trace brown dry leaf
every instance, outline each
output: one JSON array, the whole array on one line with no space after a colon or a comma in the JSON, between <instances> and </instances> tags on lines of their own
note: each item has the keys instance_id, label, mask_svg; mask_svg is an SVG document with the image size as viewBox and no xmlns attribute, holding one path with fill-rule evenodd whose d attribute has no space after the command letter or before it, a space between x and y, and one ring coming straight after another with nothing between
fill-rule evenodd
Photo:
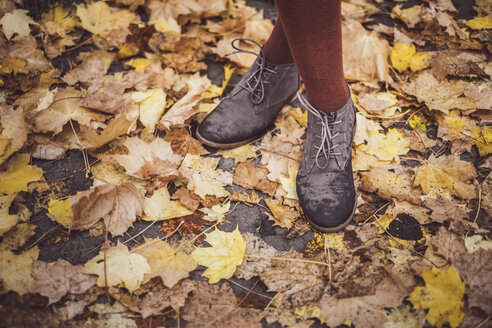
<instances>
[{"instance_id":1,"label":"brown dry leaf","mask_svg":"<svg viewBox=\"0 0 492 328\"><path fill-rule=\"evenodd\" d=\"M355 327L367 327L376 328L383 327L386 320L385 312L384 308L388 308L397 307L401 302L407 293L388 278L387 278L377 284L375 293L371 295L359 296L338 299L336 295L324 294L320 302L321 318L324 319L325 323L333 327L340 325L349 320Z\"/></svg>"},{"instance_id":2,"label":"brown dry leaf","mask_svg":"<svg viewBox=\"0 0 492 328\"><path fill-rule=\"evenodd\" d=\"M125 138L124 145L128 148L129 152L127 155L118 155L114 156L117 162L125 168L128 174L136 176L145 179L158 177L164 179L177 174L177 165L182 157L180 155L174 154L170 144L161 138L157 138L148 143L136 136Z\"/></svg>"},{"instance_id":3,"label":"brown dry leaf","mask_svg":"<svg viewBox=\"0 0 492 328\"><path fill-rule=\"evenodd\" d=\"M35 38L31 36L23 37L17 36L12 39L14 43L9 43L8 49L8 53L9 57L24 59L26 62L26 69L32 72L45 72L49 71L53 68L51 64L45 57L43 52L37 46L37 42Z\"/></svg>"},{"instance_id":4,"label":"brown dry leaf","mask_svg":"<svg viewBox=\"0 0 492 328\"><path fill-rule=\"evenodd\" d=\"M174 250L167 242L158 238L156 239L145 239L145 243L136 247L131 251L146 257L152 272L145 275L145 280L147 281L154 277L160 277L167 288L172 288L181 280L189 276L190 272L196 269L197 264L190 255Z\"/></svg>"},{"instance_id":5,"label":"brown dry leaf","mask_svg":"<svg viewBox=\"0 0 492 328\"><path fill-rule=\"evenodd\" d=\"M323 293L326 282L323 273L326 267L317 263L309 263L303 262L303 255L292 249L280 255L284 259L272 258L272 266L268 267L259 275L261 279L265 284L269 291L282 291L282 298L288 302L290 306L301 306L308 302L319 301Z\"/></svg>"},{"instance_id":6,"label":"brown dry leaf","mask_svg":"<svg viewBox=\"0 0 492 328\"><path fill-rule=\"evenodd\" d=\"M143 91L152 88L171 89L172 86L175 80L175 73L173 69L169 67L163 69L161 63L153 63L145 68L144 72L135 71L131 71L126 74L124 78L126 82L132 85L135 89L139 91Z\"/></svg>"},{"instance_id":7,"label":"brown dry leaf","mask_svg":"<svg viewBox=\"0 0 492 328\"><path fill-rule=\"evenodd\" d=\"M71 197L72 216L70 225L71 229L80 230L84 230L89 228L95 224L101 218L103 218L107 229L114 236L122 235L132 224L136 220L137 216L141 215L143 210L144 198L139 190L131 182L126 182L119 186L107 184L95 187Z\"/></svg>"},{"instance_id":8,"label":"brown dry leaf","mask_svg":"<svg viewBox=\"0 0 492 328\"><path fill-rule=\"evenodd\" d=\"M66 152L69 148L69 144L64 141L54 140L51 138L41 135L37 135L33 138L36 144L34 144L31 156L34 158L48 160L53 160L60 159L64 157Z\"/></svg>"},{"instance_id":9,"label":"brown dry leaf","mask_svg":"<svg viewBox=\"0 0 492 328\"><path fill-rule=\"evenodd\" d=\"M117 81L114 76L107 75L103 75L92 80L86 92L81 100L81 105L87 107L110 114L123 113L128 109L133 102L131 98L123 96L125 90L131 86L128 81Z\"/></svg>"},{"instance_id":10,"label":"brown dry leaf","mask_svg":"<svg viewBox=\"0 0 492 328\"><path fill-rule=\"evenodd\" d=\"M77 58L83 62L63 76L62 80L69 85L73 85L79 82L87 83L95 79L103 77L106 73L112 62L115 54L100 50L87 53L83 53Z\"/></svg>"},{"instance_id":11,"label":"brown dry leaf","mask_svg":"<svg viewBox=\"0 0 492 328\"><path fill-rule=\"evenodd\" d=\"M186 188L185 187L181 187L172 195L171 199L178 199L181 204L190 210L194 212L197 210L200 204L200 197L194 194Z\"/></svg>"},{"instance_id":12,"label":"brown dry leaf","mask_svg":"<svg viewBox=\"0 0 492 328\"><path fill-rule=\"evenodd\" d=\"M0 165L4 163L8 157L21 148L27 140L27 134L28 132L26 123L24 119L24 110L21 108L13 109L13 107L0 106Z\"/></svg>"},{"instance_id":13,"label":"brown dry leaf","mask_svg":"<svg viewBox=\"0 0 492 328\"><path fill-rule=\"evenodd\" d=\"M262 327L260 322L263 317L262 311L255 309L246 308L237 306L237 300L232 290L228 284L224 283L221 287L202 282L196 282L195 291L189 296L184 308L180 311L182 319L186 320L191 327L218 328L243 327L259 328Z\"/></svg>"},{"instance_id":14,"label":"brown dry leaf","mask_svg":"<svg viewBox=\"0 0 492 328\"><path fill-rule=\"evenodd\" d=\"M464 204L458 204L455 200L446 198L441 195L436 195L436 198L428 197L425 198L424 203L425 206L432 210L430 218L436 222L442 222L450 220L454 220L461 221L469 215L466 214L470 211Z\"/></svg>"},{"instance_id":15,"label":"brown dry leaf","mask_svg":"<svg viewBox=\"0 0 492 328\"><path fill-rule=\"evenodd\" d=\"M419 102L425 102L429 109L442 111L447 114L453 109L459 109L463 111L472 112L482 107L490 109L491 103L482 105L480 103L481 97L486 97L491 92L484 88L477 94L472 91L479 87L475 86L470 82L466 82L462 80L451 79L439 82L428 70L421 72L407 83L401 83L400 86L405 93L415 96Z\"/></svg>"},{"instance_id":16,"label":"brown dry leaf","mask_svg":"<svg viewBox=\"0 0 492 328\"><path fill-rule=\"evenodd\" d=\"M168 131L172 126L182 126L186 120L197 112L194 108L197 103L203 98L203 94L210 85L210 81L206 80L209 82L198 86L190 91L182 98L177 101L163 116L159 123L161 125Z\"/></svg>"},{"instance_id":17,"label":"brown dry leaf","mask_svg":"<svg viewBox=\"0 0 492 328\"><path fill-rule=\"evenodd\" d=\"M355 20L347 20L343 22L342 30L343 34L343 49L345 73L346 78L352 80L373 82L374 81L390 81L388 59L390 52L390 48L387 41L379 38L377 32L368 32L360 23Z\"/></svg>"},{"instance_id":18,"label":"brown dry leaf","mask_svg":"<svg viewBox=\"0 0 492 328\"><path fill-rule=\"evenodd\" d=\"M397 199L393 199L393 203L388 207L385 213L392 214L395 218L398 214L403 213L408 214L417 220L421 225L430 223L432 221L428 215L429 209L425 207L412 204L405 201L398 201ZM424 203L425 205L425 200Z\"/></svg>"},{"instance_id":19,"label":"brown dry leaf","mask_svg":"<svg viewBox=\"0 0 492 328\"><path fill-rule=\"evenodd\" d=\"M75 294L83 294L91 287L95 285L97 279L93 276L87 275L80 272L82 266L74 266L62 259L58 259L57 262L49 264L49 263L38 261L34 262L32 275L35 281L29 292L38 293L49 298L49 303L55 303L68 293Z\"/></svg>"},{"instance_id":20,"label":"brown dry leaf","mask_svg":"<svg viewBox=\"0 0 492 328\"><path fill-rule=\"evenodd\" d=\"M268 217L276 223L273 224L285 228L289 229L292 227L293 223L300 215L297 211L286 205L283 205L281 199L264 199L269 208L272 213L273 214L267 213Z\"/></svg>"},{"instance_id":21,"label":"brown dry leaf","mask_svg":"<svg viewBox=\"0 0 492 328\"><path fill-rule=\"evenodd\" d=\"M234 159L235 163L245 162L248 159L257 157L256 151L258 147L247 144L245 145L231 149L221 149L215 153L218 155L220 155L225 158L230 158Z\"/></svg>"},{"instance_id":22,"label":"brown dry leaf","mask_svg":"<svg viewBox=\"0 0 492 328\"><path fill-rule=\"evenodd\" d=\"M420 193L418 189L413 189L411 179L407 174L397 174L382 168L374 168L366 172L361 173L362 177L361 180L361 188L368 192L376 192L381 197L387 200L395 198L401 201L406 201L415 204L421 204Z\"/></svg>"},{"instance_id":23,"label":"brown dry leaf","mask_svg":"<svg viewBox=\"0 0 492 328\"><path fill-rule=\"evenodd\" d=\"M280 252L260 238L252 233L247 232L242 234L243 237L246 243L246 253L242 264L237 267L233 277L240 279L244 279L248 280L253 278L261 273L271 265L271 261L270 257L274 256L278 256ZM248 257L248 255L254 255L254 257Z\"/></svg>"},{"instance_id":24,"label":"brown dry leaf","mask_svg":"<svg viewBox=\"0 0 492 328\"><path fill-rule=\"evenodd\" d=\"M169 307L171 307L177 312L184 306L190 292L194 291L196 287L196 283L189 280L184 280L176 285L175 288L170 289L162 286L157 286L150 289L140 301L137 307L130 307L131 310L142 313L143 319L153 315L161 315L163 310Z\"/></svg>"},{"instance_id":25,"label":"brown dry leaf","mask_svg":"<svg viewBox=\"0 0 492 328\"><path fill-rule=\"evenodd\" d=\"M200 244L205 236L203 235L198 235L203 231L202 226L209 226L213 224L213 222L202 219L206 214L199 212L194 212L196 213L178 218L172 219L164 221L161 230L166 236L171 234L176 231L178 233L182 236L188 235L195 236L199 237L195 240Z\"/></svg>"},{"instance_id":26,"label":"brown dry leaf","mask_svg":"<svg viewBox=\"0 0 492 328\"><path fill-rule=\"evenodd\" d=\"M192 155L200 156L210 153L202 146L201 142L193 138L186 128L179 128L177 129L172 129L166 132L164 139L165 141L169 142L173 151L178 154L184 156L188 153Z\"/></svg>"},{"instance_id":27,"label":"brown dry leaf","mask_svg":"<svg viewBox=\"0 0 492 328\"><path fill-rule=\"evenodd\" d=\"M278 183L270 181L266 178L269 172L266 168L256 165L250 161L240 163L236 168L233 180L234 183L249 189L256 189L267 194L274 195L276 190L278 187Z\"/></svg>"},{"instance_id":28,"label":"brown dry leaf","mask_svg":"<svg viewBox=\"0 0 492 328\"><path fill-rule=\"evenodd\" d=\"M476 53L460 51L452 49L448 49L437 52L430 61L429 65L431 68L430 72L441 81L445 79L447 75L465 77L478 77L487 78L488 76L478 64L485 61L486 59L485 55L481 53Z\"/></svg>"},{"instance_id":29,"label":"brown dry leaf","mask_svg":"<svg viewBox=\"0 0 492 328\"><path fill-rule=\"evenodd\" d=\"M77 122L82 125L92 128L96 128L100 126L104 126L103 122L109 117L103 114L92 111L80 106L80 100L82 96L82 92L70 87L68 88L58 89L54 96L53 102L48 108L41 111L33 118L34 123L33 130L35 132L53 132L56 134L60 133L65 125L72 120Z\"/></svg>"},{"instance_id":30,"label":"brown dry leaf","mask_svg":"<svg viewBox=\"0 0 492 328\"><path fill-rule=\"evenodd\" d=\"M465 199L473 199L477 197L475 185L467 183L468 180L474 179L477 175L474 165L472 163L463 161L453 156L447 156L435 157L433 154L423 165L415 169L415 178L413 182L413 186L420 186L424 194L437 195L443 195L450 194Z\"/></svg>"}]
</instances>

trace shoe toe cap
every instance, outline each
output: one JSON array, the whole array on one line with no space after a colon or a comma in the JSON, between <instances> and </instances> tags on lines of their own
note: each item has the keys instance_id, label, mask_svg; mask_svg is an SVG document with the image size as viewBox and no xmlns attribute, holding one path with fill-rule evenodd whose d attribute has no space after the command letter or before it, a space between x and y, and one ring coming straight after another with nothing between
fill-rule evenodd
<instances>
[{"instance_id":1,"label":"shoe toe cap","mask_svg":"<svg viewBox=\"0 0 492 328\"><path fill-rule=\"evenodd\" d=\"M352 185L342 186L323 184L323 179L314 180L322 183L316 183L312 181L309 183L303 183L302 178L298 184L298 193L301 206L305 215L316 229L330 231L336 231L343 228L351 219L353 215L356 199L355 191Z\"/></svg>"}]
</instances>

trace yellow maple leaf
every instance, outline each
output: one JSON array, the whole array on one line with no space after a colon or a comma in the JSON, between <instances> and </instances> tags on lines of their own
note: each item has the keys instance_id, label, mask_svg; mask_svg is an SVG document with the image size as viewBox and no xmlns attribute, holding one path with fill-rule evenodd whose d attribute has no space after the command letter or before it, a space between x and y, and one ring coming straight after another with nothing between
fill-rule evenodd
<instances>
[{"instance_id":1,"label":"yellow maple leaf","mask_svg":"<svg viewBox=\"0 0 492 328\"><path fill-rule=\"evenodd\" d=\"M0 26L2 24L3 32L8 40L16 33L22 36L29 36L30 32L29 24L34 25L39 25L34 21L28 16L27 17L28 10L16 9L10 13L6 13L0 20Z\"/></svg>"},{"instance_id":2,"label":"yellow maple leaf","mask_svg":"<svg viewBox=\"0 0 492 328\"><path fill-rule=\"evenodd\" d=\"M443 195L447 193L465 199L472 199L476 197L475 185L465 182L474 178L477 174L475 169L472 163L460 160L452 156L445 156L437 158L432 155L425 164L415 169L416 173L414 181L414 186L420 186L425 194L429 194L434 195L439 194Z\"/></svg>"},{"instance_id":3,"label":"yellow maple leaf","mask_svg":"<svg viewBox=\"0 0 492 328\"><path fill-rule=\"evenodd\" d=\"M181 33L181 27L177 21L172 17L163 18L161 15L154 20L149 23L154 24L155 30L162 33L171 34L175 34L175 36L179 36Z\"/></svg>"},{"instance_id":4,"label":"yellow maple leaf","mask_svg":"<svg viewBox=\"0 0 492 328\"><path fill-rule=\"evenodd\" d=\"M38 259L39 251L37 246L32 248L17 255L4 248L0 248L0 281L2 281L4 287L7 291L12 290L21 295L28 293L33 282L33 279L31 275L33 268L33 262Z\"/></svg>"},{"instance_id":5,"label":"yellow maple leaf","mask_svg":"<svg viewBox=\"0 0 492 328\"><path fill-rule=\"evenodd\" d=\"M13 193L21 191L27 191L27 184L33 181L40 180L43 176L43 170L35 166L28 165L30 158L29 154L18 154L8 163L6 171L0 172L0 193Z\"/></svg>"},{"instance_id":6,"label":"yellow maple leaf","mask_svg":"<svg viewBox=\"0 0 492 328\"><path fill-rule=\"evenodd\" d=\"M424 269L422 276L425 282L425 287L420 286L415 288L409 297L410 302L416 307L420 307L429 310L426 315L427 321L434 326L441 327L447 323L453 328L458 326L464 317L464 306L463 299L465 284L461 279L458 270L452 265L447 271L443 271L434 267L431 269Z\"/></svg>"},{"instance_id":7,"label":"yellow maple leaf","mask_svg":"<svg viewBox=\"0 0 492 328\"><path fill-rule=\"evenodd\" d=\"M216 283L223 279L231 278L236 269L236 267L242 263L244 258L246 248L246 244L237 227L233 232L223 232L217 229L206 235L205 241L211 245L211 247L203 247L195 249L192 254L193 258L198 264L206 266L207 270L203 274L203 276L208 277L210 283Z\"/></svg>"},{"instance_id":8,"label":"yellow maple leaf","mask_svg":"<svg viewBox=\"0 0 492 328\"><path fill-rule=\"evenodd\" d=\"M87 6L87 8L78 5L76 15L81 19L81 26L88 31L94 34L107 38L112 31L115 30L126 28L136 19L136 15L128 10L124 9L118 9L109 7L104 1L97 1Z\"/></svg>"},{"instance_id":9,"label":"yellow maple leaf","mask_svg":"<svg viewBox=\"0 0 492 328\"><path fill-rule=\"evenodd\" d=\"M382 160L389 161L393 160L397 163L399 163L399 155L406 154L409 150L409 140L405 139L402 134L393 128L388 130L387 134L378 133L370 133L366 144L360 146L360 149L369 154L375 155L377 157Z\"/></svg>"},{"instance_id":10,"label":"yellow maple leaf","mask_svg":"<svg viewBox=\"0 0 492 328\"><path fill-rule=\"evenodd\" d=\"M462 20L462 22L472 29L491 29L492 27L492 13L491 15L480 17L476 17L470 20Z\"/></svg>"},{"instance_id":11,"label":"yellow maple leaf","mask_svg":"<svg viewBox=\"0 0 492 328\"><path fill-rule=\"evenodd\" d=\"M187 208L182 205L179 201L175 201L171 200L167 187L163 187L154 192L151 198L145 198L144 205L144 211L145 215L142 219L149 221L167 220L168 219L189 215L194 213Z\"/></svg>"},{"instance_id":12,"label":"yellow maple leaf","mask_svg":"<svg viewBox=\"0 0 492 328\"><path fill-rule=\"evenodd\" d=\"M229 149L222 149L216 152L217 155L220 155L225 158L233 158L236 163L243 162L250 158L254 158L257 157L256 151L258 147L248 144L242 146Z\"/></svg>"},{"instance_id":13,"label":"yellow maple leaf","mask_svg":"<svg viewBox=\"0 0 492 328\"><path fill-rule=\"evenodd\" d=\"M97 285L101 287L118 286L121 282L131 293L138 289L144 278L144 274L151 273L151 269L145 257L139 254L130 253L127 247L119 241L116 246L100 251L100 253L85 264L81 271L87 274L93 274L98 275Z\"/></svg>"},{"instance_id":14,"label":"yellow maple leaf","mask_svg":"<svg viewBox=\"0 0 492 328\"><path fill-rule=\"evenodd\" d=\"M414 72L427 68L427 61L431 59L431 56L424 52L416 52L415 44L407 44L398 42L392 48L390 57L393 67L402 72L410 68Z\"/></svg>"},{"instance_id":15,"label":"yellow maple leaf","mask_svg":"<svg viewBox=\"0 0 492 328\"><path fill-rule=\"evenodd\" d=\"M132 251L145 257L150 265L151 273L145 275L147 281L148 280L154 277L161 277L165 286L171 288L182 279L188 277L189 273L197 268L197 263L193 260L192 256L185 253L176 251L165 241L155 238L157 239L146 239L145 243L133 249Z\"/></svg>"}]
</instances>

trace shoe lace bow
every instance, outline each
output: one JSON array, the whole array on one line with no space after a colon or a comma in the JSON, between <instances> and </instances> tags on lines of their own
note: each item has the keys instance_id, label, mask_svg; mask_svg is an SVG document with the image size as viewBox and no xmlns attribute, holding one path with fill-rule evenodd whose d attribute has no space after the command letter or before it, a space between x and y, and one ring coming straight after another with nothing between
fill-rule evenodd
<instances>
[{"instance_id":1,"label":"shoe lace bow","mask_svg":"<svg viewBox=\"0 0 492 328\"><path fill-rule=\"evenodd\" d=\"M262 46L257 42L251 39L243 38L237 38L231 41L231 46L236 50L232 52L225 55L227 56L239 53L248 53L257 56L257 60L258 64L256 70L252 74L245 82L245 84L241 84L241 88L242 87L250 92L250 98L251 102L255 104L259 104L263 101L265 93L265 84L269 83L266 79L266 72L274 74L277 72L267 66L267 65ZM250 42L255 44L259 48L259 52L257 53L253 51L245 49L242 49L237 46L236 47L236 43L241 41Z\"/></svg>"},{"instance_id":2,"label":"shoe lace bow","mask_svg":"<svg viewBox=\"0 0 492 328\"><path fill-rule=\"evenodd\" d=\"M315 164L322 169L326 168L329 164L330 156L334 157L339 167L340 167L338 156L342 154L334 151L340 144L334 144L334 139L340 134L339 132L333 133L334 126L341 123L343 121L337 119L336 113L332 113L326 114L319 111L312 106L302 94L298 93L298 97L301 103L316 119L316 124L321 124L321 135L316 135L317 138L321 139L320 145L315 147L317 150L315 157ZM321 154L325 159L325 164L321 165L319 161Z\"/></svg>"}]
</instances>

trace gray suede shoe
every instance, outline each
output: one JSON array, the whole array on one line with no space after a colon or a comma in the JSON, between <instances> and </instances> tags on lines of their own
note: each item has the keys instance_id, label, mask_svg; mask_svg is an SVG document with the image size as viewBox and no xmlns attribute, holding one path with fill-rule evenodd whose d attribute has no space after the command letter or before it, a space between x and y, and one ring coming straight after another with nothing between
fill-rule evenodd
<instances>
[{"instance_id":1,"label":"gray suede shoe","mask_svg":"<svg viewBox=\"0 0 492 328\"><path fill-rule=\"evenodd\" d=\"M350 88L347 83L349 90L349 97L344 106L334 113L326 114L312 107L300 94L299 99L308 111L308 119L307 136L301 163L296 180L297 194L305 216L314 228L323 232L337 232L350 223L356 208L356 194L353 177L352 166L352 145L355 129L355 115L356 111L350 95Z\"/></svg>"},{"instance_id":2,"label":"gray suede shoe","mask_svg":"<svg viewBox=\"0 0 492 328\"><path fill-rule=\"evenodd\" d=\"M266 61L261 46L253 40L245 39L237 39L233 41L233 47L239 52L244 52L256 55L257 59L241 80L235 87L203 121L199 126L196 132L197 138L205 144L218 148L232 148L246 144L261 138L267 131L284 105L288 104L295 96L300 84L300 78L295 64L271 64ZM249 41L254 42L260 49L259 54L246 50L238 49L234 44L236 40Z\"/></svg>"}]
</instances>

